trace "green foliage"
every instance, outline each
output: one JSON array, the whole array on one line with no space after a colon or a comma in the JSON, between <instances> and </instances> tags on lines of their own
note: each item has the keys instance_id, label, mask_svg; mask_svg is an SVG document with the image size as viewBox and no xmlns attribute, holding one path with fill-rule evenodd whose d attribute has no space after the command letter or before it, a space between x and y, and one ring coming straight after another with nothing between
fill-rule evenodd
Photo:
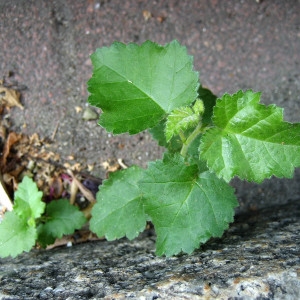
<instances>
[{"instance_id":1,"label":"green foliage","mask_svg":"<svg viewBox=\"0 0 300 300\"><path fill-rule=\"evenodd\" d=\"M0 224L0 257L4 257L9 256L15 257L24 251L28 251L34 246L37 235L36 228L33 226L29 225L25 219L20 217L13 211L5 213L5 217Z\"/></svg>"},{"instance_id":2,"label":"green foliage","mask_svg":"<svg viewBox=\"0 0 300 300\"><path fill-rule=\"evenodd\" d=\"M174 135L180 135L183 142L185 142L185 138L183 134L188 128L195 127L199 122L201 118L201 114L202 114L204 110L203 101L201 100L196 100L195 104L191 107L186 107L176 108L169 114L167 119L165 131L166 141L169 142Z\"/></svg>"},{"instance_id":3,"label":"green foliage","mask_svg":"<svg viewBox=\"0 0 300 300\"><path fill-rule=\"evenodd\" d=\"M72 234L76 229L80 229L86 222L86 218L84 217L83 213L78 210L78 208L70 204L68 200L64 199L59 199L61 200L53 201L47 206L45 214L46 222L39 225L38 230L39 235L38 240L40 244L44 247L52 243L56 238L60 238L64 235L68 234Z\"/></svg>"},{"instance_id":4,"label":"green foliage","mask_svg":"<svg viewBox=\"0 0 300 300\"><path fill-rule=\"evenodd\" d=\"M90 224L90 228L99 236L103 236L105 235L108 240L112 240L126 236L130 239L137 237L140 232L144 230L147 219L144 209L144 199L138 185L139 180L143 173L142 169L136 166L132 166L131 168L111 174L110 178L104 182L100 190L97 195L97 202L92 211L92 218Z\"/></svg>"},{"instance_id":5,"label":"green foliage","mask_svg":"<svg viewBox=\"0 0 300 300\"><path fill-rule=\"evenodd\" d=\"M186 50L175 41L162 47L148 40L141 45L116 43L107 48L98 49L91 57L94 68L93 75L88 83L89 103L102 109L99 124L113 133L136 133L148 129L152 135L167 151L162 160L150 162L146 170L134 166L110 177L100 189L97 195L97 202L92 211L91 229L99 235L111 240L126 236L131 239L144 229L147 219L153 223L157 234L157 254L170 256L182 252L190 253L211 237L220 237L233 219L234 209L238 204L232 188L226 183L236 176L251 181L259 182L271 176L291 177L295 167L300 167L300 124L291 124L283 121L282 110L274 105L268 106L259 103L260 93L238 91L234 96L226 94L219 99L208 90L197 83L197 73L192 70L192 59L187 55Z\"/></svg>"},{"instance_id":6,"label":"green foliage","mask_svg":"<svg viewBox=\"0 0 300 300\"><path fill-rule=\"evenodd\" d=\"M265 178L269 178L273 175L279 177L292 177L294 172L294 168L300 166L300 123L294 124L283 121L283 109L279 108L274 105L266 106L259 103L260 97L260 93L254 93L251 91L244 92L240 91L233 95L225 94L222 98L218 100L214 110L214 114L213 121L215 126L207 131L204 135L200 149L200 155L206 160L210 169L227 181L236 176L249 181L262 182Z\"/></svg>"},{"instance_id":7,"label":"green foliage","mask_svg":"<svg viewBox=\"0 0 300 300\"><path fill-rule=\"evenodd\" d=\"M168 256L182 252L190 253L202 243L206 242L211 236L219 237L228 226L228 222L233 222L233 208L237 206L237 202L234 196L233 189L222 180L218 178L211 172L199 170L198 165L192 165L186 164L183 157L179 155L165 155L164 159L149 164L149 166L140 182L141 189L144 193L145 201L145 211L150 217L155 227L157 235L157 254L160 255L166 254Z\"/></svg>"},{"instance_id":8,"label":"green foliage","mask_svg":"<svg viewBox=\"0 0 300 300\"><path fill-rule=\"evenodd\" d=\"M109 48L104 47L96 51L91 57L94 68L93 76L88 82L88 91L92 94L89 98L90 104L100 107L103 111L99 124L115 134L127 132L134 134L154 126L161 120L163 116L171 112L174 108L190 104L197 97L198 79L198 74L192 70L192 58L186 55L186 51L185 47L180 46L177 40L163 47L148 40L140 46L132 43L127 45L116 42Z\"/></svg>"},{"instance_id":9,"label":"green foliage","mask_svg":"<svg viewBox=\"0 0 300 300\"><path fill-rule=\"evenodd\" d=\"M77 208L73 206L66 200L60 200L51 202L47 207L42 200L43 193L38 190L37 185L28 177L24 177L15 194L13 211L6 213L3 220L0 224L0 257L10 256L14 257L25 251L29 251L35 244L37 240L44 247L54 242L56 237L60 238L64 234L69 234L80 228L86 221L84 216Z\"/></svg>"},{"instance_id":10,"label":"green foliage","mask_svg":"<svg viewBox=\"0 0 300 300\"><path fill-rule=\"evenodd\" d=\"M300 123L291 124L283 120L283 109L274 105L266 106L260 103L260 94L249 90L231 95L225 94L219 99L210 91L198 83L198 73L193 70L192 59L177 41L161 46L148 40L141 45L131 43L127 45L117 42L108 47L97 49L91 57L93 65L93 74L88 83L89 103L100 108L103 112L100 117L99 124L114 134L125 133L134 134L148 129L158 144L167 148L162 160L149 163L147 170L134 166L122 171L111 174L109 179L104 181L97 194L97 201L91 212L90 229L99 236L105 236L109 241L125 237L132 239L145 229L147 221L152 221L157 235L156 251L158 255L172 256L181 252L190 253L212 237L220 237L233 220L234 210L238 204L233 188L227 183L236 176L249 181L260 182L272 176L283 177L292 177L295 168L300 166ZM6 214L0 226L0 256L15 256L24 251L29 251L36 241L44 247L54 242L56 238L80 228L87 221L82 213L65 199L52 202L46 206L41 200L42 194L31 179L25 177L16 193L13 211Z\"/></svg>"},{"instance_id":11,"label":"green foliage","mask_svg":"<svg viewBox=\"0 0 300 300\"><path fill-rule=\"evenodd\" d=\"M24 177L24 178L18 189L15 193L14 204L14 212L19 216L28 220L28 222L34 222L35 219L41 216L45 209L45 204L41 200L43 195L42 192L38 191L37 185L33 181L30 177Z\"/></svg>"}]
</instances>

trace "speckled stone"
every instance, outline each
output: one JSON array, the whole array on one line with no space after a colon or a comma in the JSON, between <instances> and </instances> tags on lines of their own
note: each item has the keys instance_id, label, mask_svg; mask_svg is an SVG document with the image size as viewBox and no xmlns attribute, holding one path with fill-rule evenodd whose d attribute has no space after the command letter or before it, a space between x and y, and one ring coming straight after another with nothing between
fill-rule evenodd
<instances>
[{"instance_id":1,"label":"speckled stone","mask_svg":"<svg viewBox=\"0 0 300 300\"><path fill-rule=\"evenodd\" d=\"M59 248L49 251L34 251L20 255L15 259L0 259L0 300L33 299L143 299L300 299L300 201L292 201L287 204L268 208L237 216L235 221L221 239L213 239L192 255L182 255L168 258L155 256L155 237L151 231L147 231L136 240L130 241L124 239L117 242L108 242L104 241L75 245L69 248Z\"/></svg>"}]
</instances>

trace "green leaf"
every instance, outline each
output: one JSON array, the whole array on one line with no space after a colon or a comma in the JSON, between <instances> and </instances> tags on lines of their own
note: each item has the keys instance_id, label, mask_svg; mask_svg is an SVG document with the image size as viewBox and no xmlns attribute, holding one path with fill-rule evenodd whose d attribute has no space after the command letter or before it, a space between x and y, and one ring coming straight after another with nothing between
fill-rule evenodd
<instances>
[{"instance_id":1,"label":"green leaf","mask_svg":"<svg viewBox=\"0 0 300 300\"><path fill-rule=\"evenodd\" d=\"M42 223L37 226L37 231L38 239L37 237L38 243L41 247L46 248L47 246L55 243L56 237L52 235L52 232L49 232L47 228L44 223Z\"/></svg>"},{"instance_id":2,"label":"green leaf","mask_svg":"<svg viewBox=\"0 0 300 300\"><path fill-rule=\"evenodd\" d=\"M127 45L117 42L113 43L109 48L105 47L97 50L91 57L94 69L92 78L88 82L88 90L91 94L88 100L90 104L101 108L103 113L100 117L100 125L116 134L127 132L134 134L156 125L166 114L171 112L174 108L184 106L193 102L197 98L198 80L198 73L193 71L192 58L187 55L186 48L182 46L176 41L170 43L162 46L150 41L146 41L141 46L131 43Z\"/></svg>"},{"instance_id":3,"label":"green leaf","mask_svg":"<svg viewBox=\"0 0 300 300\"><path fill-rule=\"evenodd\" d=\"M6 213L3 220L0 224L0 257L5 257L9 256L15 257L24 251L30 251L35 244L37 234L36 232L36 228L27 224L27 220L21 218L13 211Z\"/></svg>"},{"instance_id":4,"label":"green leaf","mask_svg":"<svg viewBox=\"0 0 300 300\"><path fill-rule=\"evenodd\" d=\"M179 136L175 136L168 142L167 142L165 134L165 129L166 121L165 119L161 121L156 125L156 126L150 129L149 128L149 132L156 141L157 139L158 144L168 149L168 151L172 153L180 151L180 150L182 147L183 143Z\"/></svg>"},{"instance_id":5,"label":"green leaf","mask_svg":"<svg viewBox=\"0 0 300 300\"><path fill-rule=\"evenodd\" d=\"M111 174L109 179L104 182L97 194L97 202L94 206L92 212L92 218L90 224L90 229L99 236L105 236L109 240L117 239L125 236L131 239L137 237L139 233L145 229L146 223L148 218L144 211L143 199L142 194L137 183L143 174L144 170L136 166L133 166L128 169L116 172Z\"/></svg>"},{"instance_id":6,"label":"green leaf","mask_svg":"<svg viewBox=\"0 0 300 300\"><path fill-rule=\"evenodd\" d=\"M174 136L168 143L165 135L166 128L165 130L166 124L166 118L159 122L156 126L152 127L149 131L153 138L157 140L159 145L164 147L168 149L168 151L172 153L179 152L183 144L181 140L178 136ZM204 112L202 118L202 123L205 127L212 122L213 108L215 106L217 97L209 90L200 86L198 90L199 98L203 101L204 107ZM195 101L195 105L197 101ZM198 149L199 143L197 147Z\"/></svg>"},{"instance_id":7,"label":"green leaf","mask_svg":"<svg viewBox=\"0 0 300 300\"><path fill-rule=\"evenodd\" d=\"M204 104L202 100L201 99L197 99L193 105L192 108L195 114L197 114L199 116L203 114L204 110Z\"/></svg>"},{"instance_id":8,"label":"green leaf","mask_svg":"<svg viewBox=\"0 0 300 300\"><path fill-rule=\"evenodd\" d=\"M45 204L42 200L43 194L38 188L35 182L29 177L25 176L22 181L19 185L14 197L14 204L13 208L16 214L30 221L34 222L34 219L39 218L44 212L45 208Z\"/></svg>"},{"instance_id":9,"label":"green leaf","mask_svg":"<svg viewBox=\"0 0 300 300\"><path fill-rule=\"evenodd\" d=\"M211 236L220 237L225 229L228 228L228 223L233 221L234 208L238 205L232 188L221 179L219 179L213 174L207 171L199 172L197 165L188 165L181 156L177 155L173 156L169 155L165 155L164 159L150 164L139 184L144 193L145 201L145 211L150 216L155 228L157 235L157 254L169 256L183 252L190 253L202 243L206 242Z\"/></svg>"},{"instance_id":10,"label":"green leaf","mask_svg":"<svg viewBox=\"0 0 300 300\"><path fill-rule=\"evenodd\" d=\"M254 93L250 90L245 92L240 91L233 95L226 94L220 99L218 99L214 112L213 122L216 127L208 130L203 136L202 142L200 146L200 157L207 160L208 167L222 177L227 181L236 176L249 181L262 182L265 178L269 178L273 175L279 177L293 177L294 168L300 166L300 123L293 124L283 121L283 109L279 108L274 105L266 106L259 103L260 97L260 93Z\"/></svg>"},{"instance_id":11,"label":"green leaf","mask_svg":"<svg viewBox=\"0 0 300 300\"><path fill-rule=\"evenodd\" d=\"M195 113L191 107L180 107L182 108L177 108L175 109L168 115L166 125L166 133L165 131L167 143L168 142L169 142L174 135L177 135L182 132L182 133L187 129L197 125L199 123L200 119L199 115Z\"/></svg>"},{"instance_id":12,"label":"green leaf","mask_svg":"<svg viewBox=\"0 0 300 300\"><path fill-rule=\"evenodd\" d=\"M87 221L82 212L75 206L70 204L67 199L61 199L50 202L51 203L47 205L45 217L46 216L48 220L45 224L41 224L38 228L38 233L39 235L38 240L41 244L43 246L53 242L53 238L60 238L64 235L68 234L72 234L76 229L80 229Z\"/></svg>"}]
</instances>

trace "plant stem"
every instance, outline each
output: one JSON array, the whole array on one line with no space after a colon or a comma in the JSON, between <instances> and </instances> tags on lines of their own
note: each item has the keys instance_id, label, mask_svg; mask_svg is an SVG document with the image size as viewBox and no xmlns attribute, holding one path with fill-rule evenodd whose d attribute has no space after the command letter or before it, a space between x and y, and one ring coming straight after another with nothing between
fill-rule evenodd
<instances>
[{"instance_id":1,"label":"plant stem","mask_svg":"<svg viewBox=\"0 0 300 300\"><path fill-rule=\"evenodd\" d=\"M190 145L194 140L202 131L202 123L200 122L194 130L188 137L182 147L180 153L183 157L185 157L187 153L188 149Z\"/></svg>"},{"instance_id":2,"label":"plant stem","mask_svg":"<svg viewBox=\"0 0 300 300\"><path fill-rule=\"evenodd\" d=\"M179 133L179 136L183 144L186 142L186 138L183 132L181 130Z\"/></svg>"}]
</instances>

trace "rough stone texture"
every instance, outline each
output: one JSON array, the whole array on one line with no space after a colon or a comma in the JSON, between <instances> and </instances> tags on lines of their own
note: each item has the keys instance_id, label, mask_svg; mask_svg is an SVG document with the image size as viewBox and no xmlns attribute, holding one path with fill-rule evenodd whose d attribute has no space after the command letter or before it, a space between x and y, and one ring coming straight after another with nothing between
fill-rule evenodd
<instances>
[{"instance_id":1,"label":"rough stone texture","mask_svg":"<svg viewBox=\"0 0 300 300\"><path fill-rule=\"evenodd\" d=\"M118 242L101 241L48 251L34 251L22 255L15 259L2 259L0 267L0 300L33 299L100 299L165 299L300 299L300 240L299 236L300 224L300 201L294 201L285 204L239 215L235 222L221 239L213 239L194 254L167 258L159 258L154 255L154 237L150 230L134 241L122 240Z\"/></svg>"},{"instance_id":2,"label":"rough stone texture","mask_svg":"<svg viewBox=\"0 0 300 300\"><path fill-rule=\"evenodd\" d=\"M92 69L89 56L97 47L108 46L115 40L126 42L142 42L147 38L163 44L175 39L186 45L189 53L194 56L195 67L200 73L202 83L218 95L248 88L263 92L262 101L267 104L275 103L285 108L286 120L299 122L300 108L300 85L299 72L300 50L300 0L231 1L213 0L190 1L68 0L64 1L0 0L0 77L13 70L15 81L27 88L22 91L25 110L13 109L10 114L14 129L29 134L37 132L43 137L51 136L57 124L59 125L56 140L63 162L72 154L78 162L95 163L94 175L103 176L102 162L110 158L123 158L128 165L135 164L146 166L146 160L160 158L162 150L151 139L147 133L112 137L93 122L82 121L82 115L75 112L75 106L85 107L87 95L85 83L91 75ZM300 299L299 272L299 206L296 201L300 199L299 169L292 180L269 179L260 185L233 180L240 203L237 220L222 239L213 240L192 256L181 256L167 259L154 257L154 237L146 233L135 241L100 242L40 252L34 251L14 259L0 259L0 291L2 299L97 299L103 297L111 298L169 299L226 298L237 299ZM143 9L151 12L152 16L147 22L143 16Z\"/></svg>"}]
</instances>

